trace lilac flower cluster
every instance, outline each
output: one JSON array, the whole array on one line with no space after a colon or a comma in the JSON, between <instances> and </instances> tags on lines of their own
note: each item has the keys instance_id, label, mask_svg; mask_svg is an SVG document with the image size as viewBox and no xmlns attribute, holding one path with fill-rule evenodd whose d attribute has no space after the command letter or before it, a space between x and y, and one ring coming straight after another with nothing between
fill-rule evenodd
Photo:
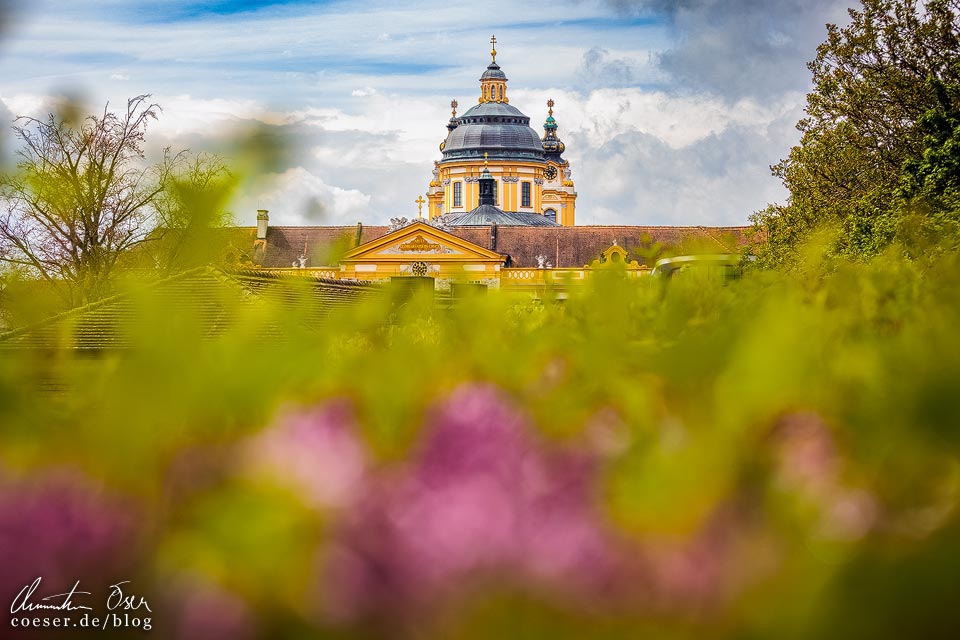
<instances>
[{"instance_id":1,"label":"lilac flower cluster","mask_svg":"<svg viewBox=\"0 0 960 640\"><path fill-rule=\"evenodd\" d=\"M328 534L320 556L319 584L323 619L342 622L385 621L392 624L439 612L480 590L501 587L592 611L710 613L775 567L775 560L762 548L772 549L755 501L735 491L718 503L699 529L673 539L626 535L607 522L602 509L602 466L607 458L622 454L630 439L614 416L605 414L588 424L581 441L566 447L542 439L525 413L493 385L469 384L460 387L429 410L417 445L403 462L377 467L363 440L349 403L335 400L310 410L286 413L274 426L247 443L246 468L271 474L324 514ZM788 484L829 498L827 506L840 508L859 494L840 489L836 481L840 460L829 432L815 417L803 415L781 421L770 442L775 456L774 475ZM829 524L850 523L828 510Z\"/></svg>"},{"instance_id":2,"label":"lilac flower cluster","mask_svg":"<svg viewBox=\"0 0 960 640\"><path fill-rule=\"evenodd\" d=\"M627 564L620 544L597 512L595 461L586 455L549 448L536 440L522 414L511 407L494 387L477 385L459 388L428 417L424 443L405 469L389 471L370 481L356 504L345 517L326 566L331 613L343 618L414 610L441 601L475 582L492 580L556 591L582 598L599 598L614 588Z\"/></svg>"},{"instance_id":3,"label":"lilac flower cluster","mask_svg":"<svg viewBox=\"0 0 960 640\"><path fill-rule=\"evenodd\" d=\"M244 456L252 470L273 475L301 495L307 503L319 508L342 507L352 502L361 488L369 466L369 456L358 436L358 431L351 407L347 401L329 401L311 410L284 413L276 425L262 433L248 443Z\"/></svg>"},{"instance_id":4,"label":"lilac flower cluster","mask_svg":"<svg viewBox=\"0 0 960 640\"><path fill-rule=\"evenodd\" d=\"M136 512L131 504L107 493L102 488L79 473L63 471L55 471L27 478L0 478L0 601L10 603L22 587L40 577L43 585L66 591L78 580L87 585L107 586L98 583L98 579L116 579L117 572L128 568L137 546Z\"/></svg>"}]
</instances>

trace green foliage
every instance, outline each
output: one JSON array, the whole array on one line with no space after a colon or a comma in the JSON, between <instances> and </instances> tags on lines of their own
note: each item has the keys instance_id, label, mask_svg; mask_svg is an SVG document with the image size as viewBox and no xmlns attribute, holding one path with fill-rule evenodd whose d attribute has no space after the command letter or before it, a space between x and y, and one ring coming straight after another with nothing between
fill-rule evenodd
<instances>
[{"instance_id":1,"label":"green foliage","mask_svg":"<svg viewBox=\"0 0 960 640\"><path fill-rule=\"evenodd\" d=\"M155 229L149 237L149 245L141 250L150 257L150 265L167 275L206 264L222 264L229 249L222 244L229 239L229 235L215 231L233 223L228 206L238 184L239 179L218 156L207 153L192 155L184 151L172 160L164 176L163 188L153 203ZM234 255L243 251L250 252L248 247L235 249Z\"/></svg>"},{"instance_id":2,"label":"green foliage","mask_svg":"<svg viewBox=\"0 0 960 640\"><path fill-rule=\"evenodd\" d=\"M836 235L828 253L861 259L877 255L893 242L907 240L912 234L900 232L901 221L907 214L936 218L955 207L955 202L926 200L924 206L914 206L910 201L920 185L948 172L952 148L946 142L952 132L950 115L957 107L957 92L947 89L960 82L960 10L952 0L862 0L862 9L850 11L851 22L846 26L828 25L827 37L810 66L814 87L807 100L806 116L798 125L802 140L773 170L790 192L789 203L753 214L753 223L765 232L766 244L759 243L757 249L762 264L788 267L797 263L797 250L815 231L828 229ZM944 229L942 221L933 221L934 226Z\"/></svg>"},{"instance_id":3,"label":"green foliage","mask_svg":"<svg viewBox=\"0 0 960 640\"><path fill-rule=\"evenodd\" d=\"M960 246L960 154L960 85L931 80L930 85L937 98L938 104L927 111L920 119L920 125L925 134L923 156L905 162L897 206L900 219L898 232L909 255L918 258L926 258L941 251L954 251Z\"/></svg>"},{"instance_id":4,"label":"green foliage","mask_svg":"<svg viewBox=\"0 0 960 640\"><path fill-rule=\"evenodd\" d=\"M727 284L686 271L672 279L600 277L572 290L564 303L492 292L451 305L385 296L335 310L318 327L310 290L282 280L253 304L225 279L214 334L208 329L214 298L197 307L178 305L156 284L131 289L127 348L98 353L7 351L0 360L0 418L4 475L40 479L58 466L79 469L133 502L144 524L130 580L165 604L153 616L175 629L177 592L185 576L225 595L262 637L606 637L751 638L824 637L838 630L851 637L933 636L958 622L950 598L960 571L956 542L960 496L960 387L960 280L956 254L945 251L925 266L892 254L864 264L835 259L827 273L811 263L793 277L758 271ZM496 387L530 426L536 446L593 460L597 483L588 494L592 511L640 561L625 593L587 602L563 595L569 586L545 575L537 588L520 582L510 567L480 573L410 615L387 606L374 616L343 619L331 608L348 583L326 581L342 552L343 528L415 466L431 433L431 417L454 391L478 382ZM329 505L280 477L293 472L321 475L349 457L297 440L268 474L256 465L285 416L344 401L349 408L335 424L360 436L374 479L365 502ZM528 463L526 479L511 488L519 495L544 490L542 473ZM392 516L430 541L429 520ZM297 451L311 451L317 463L302 466ZM356 544L378 533L364 528ZM453 514L471 505L451 501Z\"/></svg>"},{"instance_id":5,"label":"green foliage","mask_svg":"<svg viewBox=\"0 0 960 640\"><path fill-rule=\"evenodd\" d=\"M923 153L920 158L913 158L904 162L901 192L905 198L923 197L932 198L954 195L960 191L960 84L948 84L931 79L929 83L938 103L922 115L918 123L925 135Z\"/></svg>"}]
</instances>

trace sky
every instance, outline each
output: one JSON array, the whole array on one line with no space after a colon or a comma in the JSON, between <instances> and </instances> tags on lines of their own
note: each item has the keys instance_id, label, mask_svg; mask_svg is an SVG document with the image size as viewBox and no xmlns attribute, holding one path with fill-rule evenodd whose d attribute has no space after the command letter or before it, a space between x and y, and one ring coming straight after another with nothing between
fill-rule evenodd
<instances>
[{"instance_id":1,"label":"sky","mask_svg":"<svg viewBox=\"0 0 960 640\"><path fill-rule=\"evenodd\" d=\"M235 160L237 136L254 132L258 139L283 141L285 150L243 187L231 207L237 224L253 225L258 207L269 209L271 224L382 224L394 217L415 217L417 196L426 191L455 98L463 111L478 100L480 75L489 62L490 36L496 33L499 64L509 77L508 96L540 133L550 97L578 192L577 224L690 225L743 225L751 213L788 195L769 169L796 143L810 78L806 65L826 35L825 23L843 23L850 0L569 0L510 2L239 0L190 1L72 0L0 0L0 121L11 122L18 115L45 116L64 97L82 101L91 111L122 109L129 97L149 93L164 111L147 131L148 156L156 157L163 148L218 151ZM7 154L17 146L4 126L3 150Z\"/></svg>"}]
</instances>

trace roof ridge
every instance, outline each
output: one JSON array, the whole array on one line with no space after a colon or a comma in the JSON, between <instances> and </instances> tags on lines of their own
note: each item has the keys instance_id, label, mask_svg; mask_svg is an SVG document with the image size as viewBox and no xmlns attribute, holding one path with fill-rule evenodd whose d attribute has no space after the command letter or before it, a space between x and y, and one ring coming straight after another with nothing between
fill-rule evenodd
<instances>
[{"instance_id":1,"label":"roof ridge","mask_svg":"<svg viewBox=\"0 0 960 640\"><path fill-rule=\"evenodd\" d=\"M117 293L95 301L69 309L31 324L16 328L6 332L0 333L0 341L4 341L57 322L70 317L91 311L116 302L130 295L129 291ZM223 276L223 271L218 268L208 264L181 271L164 277L147 284L147 288L151 289L166 283L172 282L187 276L202 272L219 273Z\"/></svg>"},{"instance_id":2,"label":"roof ridge","mask_svg":"<svg viewBox=\"0 0 960 640\"><path fill-rule=\"evenodd\" d=\"M722 248L726 251L731 251L731 248L719 238L718 238L711 232L716 231L716 228L706 227L701 227L702 232L709 238L718 244Z\"/></svg>"}]
</instances>

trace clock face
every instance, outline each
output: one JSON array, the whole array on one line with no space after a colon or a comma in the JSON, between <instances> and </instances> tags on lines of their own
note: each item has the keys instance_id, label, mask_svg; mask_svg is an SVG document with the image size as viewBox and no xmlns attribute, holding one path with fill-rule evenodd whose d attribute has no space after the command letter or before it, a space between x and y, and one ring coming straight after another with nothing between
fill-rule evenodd
<instances>
[{"instance_id":1,"label":"clock face","mask_svg":"<svg viewBox=\"0 0 960 640\"><path fill-rule=\"evenodd\" d=\"M548 180L553 180L557 175L557 169L553 166L548 166L544 171L544 177Z\"/></svg>"}]
</instances>

